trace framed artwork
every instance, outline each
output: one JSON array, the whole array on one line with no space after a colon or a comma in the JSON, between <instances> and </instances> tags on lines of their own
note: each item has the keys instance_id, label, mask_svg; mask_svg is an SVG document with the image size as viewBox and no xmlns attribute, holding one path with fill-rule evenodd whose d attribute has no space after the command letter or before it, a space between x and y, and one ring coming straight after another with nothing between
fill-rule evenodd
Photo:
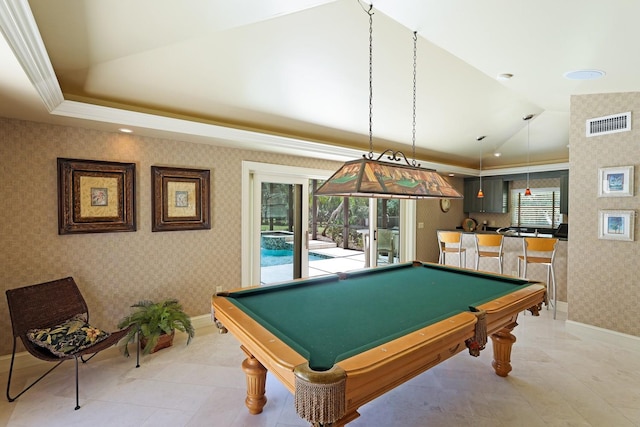
<instances>
[{"instance_id":1,"label":"framed artwork","mask_svg":"<svg viewBox=\"0 0 640 427\"><path fill-rule=\"evenodd\" d=\"M620 197L633 196L634 174L633 176L634 166L623 166L619 167L599 168L599 197Z\"/></svg>"},{"instance_id":2,"label":"framed artwork","mask_svg":"<svg viewBox=\"0 0 640 427\"><path fill-rule=\"evenodd\" d=\"M152 198L153 202L152 215L152 231L166 231L210 229L210 170L151 166L152 180Z\"/></svg>"},{"instance_id":3,"label":"framed artwork","mask_svg":"<svg viewBox=\"0 0 640 427\"><path fill-rule=\"evenodd\" d=\"M611 210L599 210L599 238L602 239L628 241L633 241L634 239L635 210L621 210L617 211Z\"/></svg>"},{"instance_id":4,"label":"framed artwork","mask_svg":"<svg viewBox=\"0 0 640 427\"><path fill-rule=\"evenodd\" d=\"M85 160L57 158L58 176L58 231L59 235L78 233L124 232L136 230L134 190L135 184L135 163L121 163L90 160Z\"/></svg>"}]
</instances>

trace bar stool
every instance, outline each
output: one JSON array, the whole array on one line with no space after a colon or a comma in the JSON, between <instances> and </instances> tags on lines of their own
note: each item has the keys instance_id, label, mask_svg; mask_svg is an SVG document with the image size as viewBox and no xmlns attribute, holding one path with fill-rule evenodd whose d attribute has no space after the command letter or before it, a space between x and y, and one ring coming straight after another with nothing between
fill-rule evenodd
<instances>
[{"instance_id":1,"label":"bar stool","mask_svg":"<svg viewBox=\"0 0 640 427\"><path fill-rule=\"evenodd\" d=\"M479 266L480 258L492 258L498 260L499 268L499 273L503 275L503 235L497 234L475 234L475 238L476 260L475 269L479 271Z\"/></svg>"},{"instance_id":2,"label":"bar stool","mask_svg":"<svg viewBox=\"0 0 640 427\"><path fill-rule=\"evenodd\" d=\"M558 239L556 238L524 237L523 240L523 255L518 256L518 277L526 277L528 264L539 264L547 267L547 277L546 281L547 291L547 310L549 307L549 288L551 285L551 290L553 309L553 317L556 318L556 286L554 269L553 264L555 256ZM521 261L524 266L522 276L520 274L520 269ZM532 256L530 253L534 253Z\"/></svg>"},{"instance_id":3,"label":"bar stool","mask_svg":"<svg viewBox=\"0 0 640 427\"><path fill-rule=\"evenodd\" d=\"M462 232L444 231L438 231L437 233L439 248L439 259L438 263L444 265L446 262L446 253L458 254L459 266L462 268L466 268L466 249L462 247ZM462 257L464 254L464 262L463 264Z\"/></svg>"}]
</instances>

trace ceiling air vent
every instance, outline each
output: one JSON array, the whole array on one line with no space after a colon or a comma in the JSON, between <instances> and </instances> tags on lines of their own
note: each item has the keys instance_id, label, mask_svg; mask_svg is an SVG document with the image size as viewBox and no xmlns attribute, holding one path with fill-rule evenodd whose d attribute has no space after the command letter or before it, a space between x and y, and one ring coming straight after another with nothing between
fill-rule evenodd
<instances>
[{"instance_id":1,"label":"ceiling air vent","mask_svg":"<svg viewBox=\"0 0 640 427\"><path fill-rule=\"evenodd\" d=\"M631 112L623 113L590 119L586 120L586 137L608 134L629 131L631 130Z\"/></svg>"}]
</instances>

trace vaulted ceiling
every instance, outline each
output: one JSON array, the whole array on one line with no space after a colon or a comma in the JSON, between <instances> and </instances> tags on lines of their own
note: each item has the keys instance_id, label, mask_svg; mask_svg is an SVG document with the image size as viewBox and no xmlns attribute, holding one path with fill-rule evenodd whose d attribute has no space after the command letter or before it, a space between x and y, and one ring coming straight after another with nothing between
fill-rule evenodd
<instances>
[{"instance_id":1,"label":"vaulted ceiling","mask_svg":"<svg viewBox=\"0 0 640 427\"><path fill-rule=\"evenodd\" d=\"M86 0L1 0L0 24L7 41L0 42L0 116L65 124L116 130L121 124L135 129L135 133L208 143L220 143L267 150L292 145L344 157L369 151L369 4L359 0L180 0L112 0L103 2ZM541 0L534 2L494 0L376 0L373 5L372 132L375 153L387 148L401 149L411 158L413 103L413 32L417 30L416 157L452 170L476 170L482 151L484 168L511 168L531 164L558 164L568 162L570 96L576 94L637 91L640 86L640 56L633 53L633 40L640 40L640 1ZM594 80L569 80L563 74L581 69L605 71L604 77ZM42 40L41 58L27 52L39 50L19 40ZM527 136L526 114L534 114ZM511 79L498 79L499 74L512 74Z\"/></svg>"}]
</instances>

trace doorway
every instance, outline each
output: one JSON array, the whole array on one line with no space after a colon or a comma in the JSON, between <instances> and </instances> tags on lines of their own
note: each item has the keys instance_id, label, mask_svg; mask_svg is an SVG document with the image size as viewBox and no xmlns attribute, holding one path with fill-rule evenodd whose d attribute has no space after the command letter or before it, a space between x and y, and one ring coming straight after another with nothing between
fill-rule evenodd
<instances>
[{"instance_id":1,"label":"doorway","mask_svg":"<svg viewBox=\"0 0 640 427\"><path fill-rule=\"evenodd\" d=\"M411 200L396 200L332 197L330 202L327 197L313 197L314 189L330 176L330 171L242 161L242 186L242 205L242 287L260 284L270 284L297 278L340 272L412 260L415 252L415 239L405 237L415 234L415 202ZM287 267L280 267L284 262L287 256ZM361 260L360 265L353 262L357 259Z\"/></svg>"},{"instance_id":2,"label":"doorway","mask_svg":"<svg viewBox=\"0 0 640 427\"><path fill-rule=\"evenodd\" d=\"M308 183L307 179L256 173L254 177L254 239L253 246L255 263L254 268L254 276L260 284L264 285L287 281L304 277L308 277L308 230L306 225L308 221L308 199L302 195L308 194Z\"/></svg>"}]
</instances>

